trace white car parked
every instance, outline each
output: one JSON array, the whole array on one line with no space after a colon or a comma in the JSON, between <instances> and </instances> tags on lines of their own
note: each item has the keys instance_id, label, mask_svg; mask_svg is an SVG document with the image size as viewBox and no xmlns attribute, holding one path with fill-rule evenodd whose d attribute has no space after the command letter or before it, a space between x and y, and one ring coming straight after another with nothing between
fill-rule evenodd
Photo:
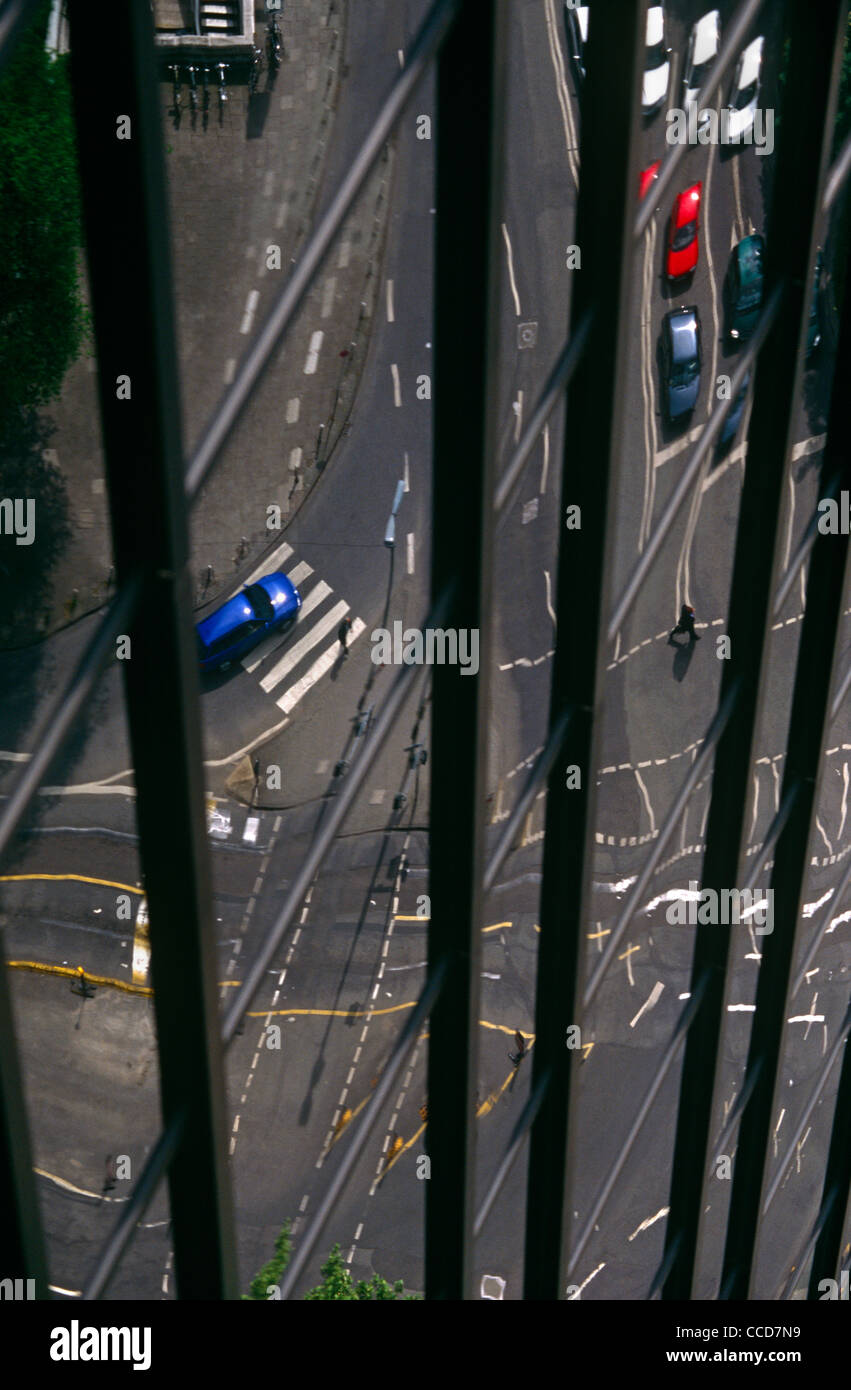
<instances>
[{"instance_id":1,"label":"white car parked","mask_svg":"<svg viewBox=\"0 0 851 1390\"><path fill-rule=\"evenodd\" d=\"M738 60L731 88L727 112L727 140L731 143L742 141L754 125L755 113L759 100L764 38L760 36L752 41L745 49Z\"/></svg>"},{"instance_id":2,"label":"white car parked","mask_svg":"<svg viewBox=\"0 0 851 1390\"><path fill-rule=\"evenodd\" d=\"M694 105L718 53L720 45L720 12L716 9L706 14L693 25L688 42L683 73L683 107L686 112ZM708 112L700 111L697 120L699 129L709 123Z\"/></svg>"},{"instance_id":3,"label":"white car parked","mask_svg":"<svg viewBox=\"0 0 851 1390\"><path fill-rule=\"evenodd\" d=\"M643 78L642 111L645 116L652 114L664 104L667 96L670 72L670 50L665 43L665 19L663 5L650 5L647 15L645 69Z\"/></svg>"}]
</instances>

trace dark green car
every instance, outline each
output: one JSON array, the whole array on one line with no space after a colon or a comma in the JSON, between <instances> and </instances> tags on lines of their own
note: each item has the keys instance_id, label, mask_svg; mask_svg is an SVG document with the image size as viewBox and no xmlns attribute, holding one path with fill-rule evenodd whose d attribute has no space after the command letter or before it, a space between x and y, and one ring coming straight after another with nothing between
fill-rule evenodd
<instances>
[{"instance_id":1,"label":"dark green car","mask_svg":"<svg viewBox=\"0 0 851 1390\"><path fill-rule=\"evenodd\" d=\"M764 272L763 266L764 238L759 234L752 234L741 240L733 250L727 278L729 338L735 342L742 342L751 336L756 325L762 304Z\"/></svg>"}]
</instances>

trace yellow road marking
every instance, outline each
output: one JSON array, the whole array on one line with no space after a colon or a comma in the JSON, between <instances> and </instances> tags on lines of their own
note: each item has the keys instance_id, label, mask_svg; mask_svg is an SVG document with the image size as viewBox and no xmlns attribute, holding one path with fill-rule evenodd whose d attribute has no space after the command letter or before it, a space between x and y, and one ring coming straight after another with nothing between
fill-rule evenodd
<instances>
[{"instance_id":1,"label":"yellow road marking","mask_svg":"<svg viewBox=\"0 0 851 1390\"><path fill-rule=\"evenodd\" d=\"M604 929L598 932L586 934L588 940L592 940L599 939L611 933L611 929Z\"/></svg>"},{"instance_id":2,"label":"yellow road marking","mask_svg":"<svg viewBox=\"0 0 851 1390\"><path fill-rule=\"evenodd\" d=\"M144 896L144 889L138 886L75 874L45 874L0 875L0 882L23 881L37 880L42 881L75 881L110 887L141 896Z\"/></svg>"},{"instance_id":3,"label":"yellow road marking","mask_svg":"<svg viewBox=\"0 0 851 1390\"><path fill-rule=\"evenodd\" d=\"M38 962L26 961L7 961L8 968L27 970L36 973L51 974L73 978L79 978L79 968L51 965ZM112 978L93 974L84 971L86 983L108 986L125 992L142 996L153 996L153 988L140 986Z\"/></svg>"}]
</instances>

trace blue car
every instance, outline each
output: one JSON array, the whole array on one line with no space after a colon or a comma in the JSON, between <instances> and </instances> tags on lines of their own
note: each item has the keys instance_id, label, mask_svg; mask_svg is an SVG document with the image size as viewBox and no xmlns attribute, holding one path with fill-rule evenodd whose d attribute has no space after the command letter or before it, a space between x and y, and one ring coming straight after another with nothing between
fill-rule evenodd
<instances>
[{"instance_id":1,"label":"blue car","mask_svg":"<svg viewBox=\"0 0 851 1390\"><path fill-rule=\"evenodd\" d=\"M225 669L254 647L265 637L273 633L285 634L295 623L302 601L298 591L284 573L272 573L249 585L196 626L199 659L202 672Z\"/></svg>"},{"instance_id":2,"label":"blue car","mask_svg":"<svg viewBox=\"0 0 851 1390\"><path fill-rule=\"evenodd\" d=\"M662 331L662 368L664 392L663 396L665 411L669 423L676 423L692 412L698 399L700 388L701 342L699 313L696 306L684 306L667 313L663 318Z\"/></svg>"}]
</instances>

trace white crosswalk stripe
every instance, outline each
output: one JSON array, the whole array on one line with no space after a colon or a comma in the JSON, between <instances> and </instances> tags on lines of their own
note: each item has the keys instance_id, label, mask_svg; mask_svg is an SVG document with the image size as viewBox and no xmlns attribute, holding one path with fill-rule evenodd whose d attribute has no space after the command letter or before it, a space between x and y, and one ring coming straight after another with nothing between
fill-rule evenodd
<instances>
[{"instance_id":1,"label":"white crosswalk stripe","mask_svg":"<svg viewBox=\"0 0 851 1390\"><path fill-rule=\"evenodd\" d=\"M307 692L331 667L338 658L340 652L339 643L334 643L316 660L303 677L293 684L276 703L285 713L289 713ZM367 626L359 617L353 621L348 640L349 649Z\"/></svg>"},{"instance_id":2,"label":"white crosswalk stripe","mask_svg":"<svg viewBox=\"0 0 851 1390\"><path fill-rule=\"evenodd\" d=\"M278 572L293 553L292 547L284 541L280 546L264 559L262 563L249 575L247 579L228 595L228 600L241 592L246 587L265 575Z\"/></svg>"},{"instance_id":3,"label":"white crosswalk stripe","mask_svg":"<svg viewBox=\"0 0 851 1390\"><path fill-rule=\"evenodd\" d=\"M288 634L274 633L249 652L240 664L249 673L255 672L283 646L281 656L258 681L265 694L271 694L308 659L313 651L339 624L351 607L345 600L339 600L325 613L318 611L333 594L333 588L323 580L314 578L311 588L305 586L314 574L312 566L300 560L286 575L301 594L302 602L297 621L300 632L298 640L292 641L293 630ZM318 683L340 657L339 641L335 640L276 700L278 707L288 714L312 687ZM265 575L281 571L293 555L292 547L285 542L264 559L263 563L228 597L233 597ZM367 627L361 618L355 617L349 630L348 643L350 648ZM304 627L305 619L316 613L317 620Z\"/></svg>"},{"instance_id":4,"label":"white crosswalk stripe","mask_svg":"<svg viewBox=\"0 0 851 1390\"><path fill-rule=\"evenodd\" d=\"M349 609L349 604L342 600L308 630L308 633L293 645L260 682L261 688L269 694L291 672L313 647L317 645L337 625Z\"/></svg>"},{"instance_id":5,"label":"white crosswalk stripe","mask_svg":"<svg viewBox=\"0 0 851 1390\"><path fill-rule=\"evenodd\" d=\"M252 672L280 645L281 641L287 639L278 632L273 634L249 653L242 661L242 665L247 671ZM324 581L320 581L303 600L297 622L301 622L333 592L330 586Z\"/></svg>"}]
</instances>

